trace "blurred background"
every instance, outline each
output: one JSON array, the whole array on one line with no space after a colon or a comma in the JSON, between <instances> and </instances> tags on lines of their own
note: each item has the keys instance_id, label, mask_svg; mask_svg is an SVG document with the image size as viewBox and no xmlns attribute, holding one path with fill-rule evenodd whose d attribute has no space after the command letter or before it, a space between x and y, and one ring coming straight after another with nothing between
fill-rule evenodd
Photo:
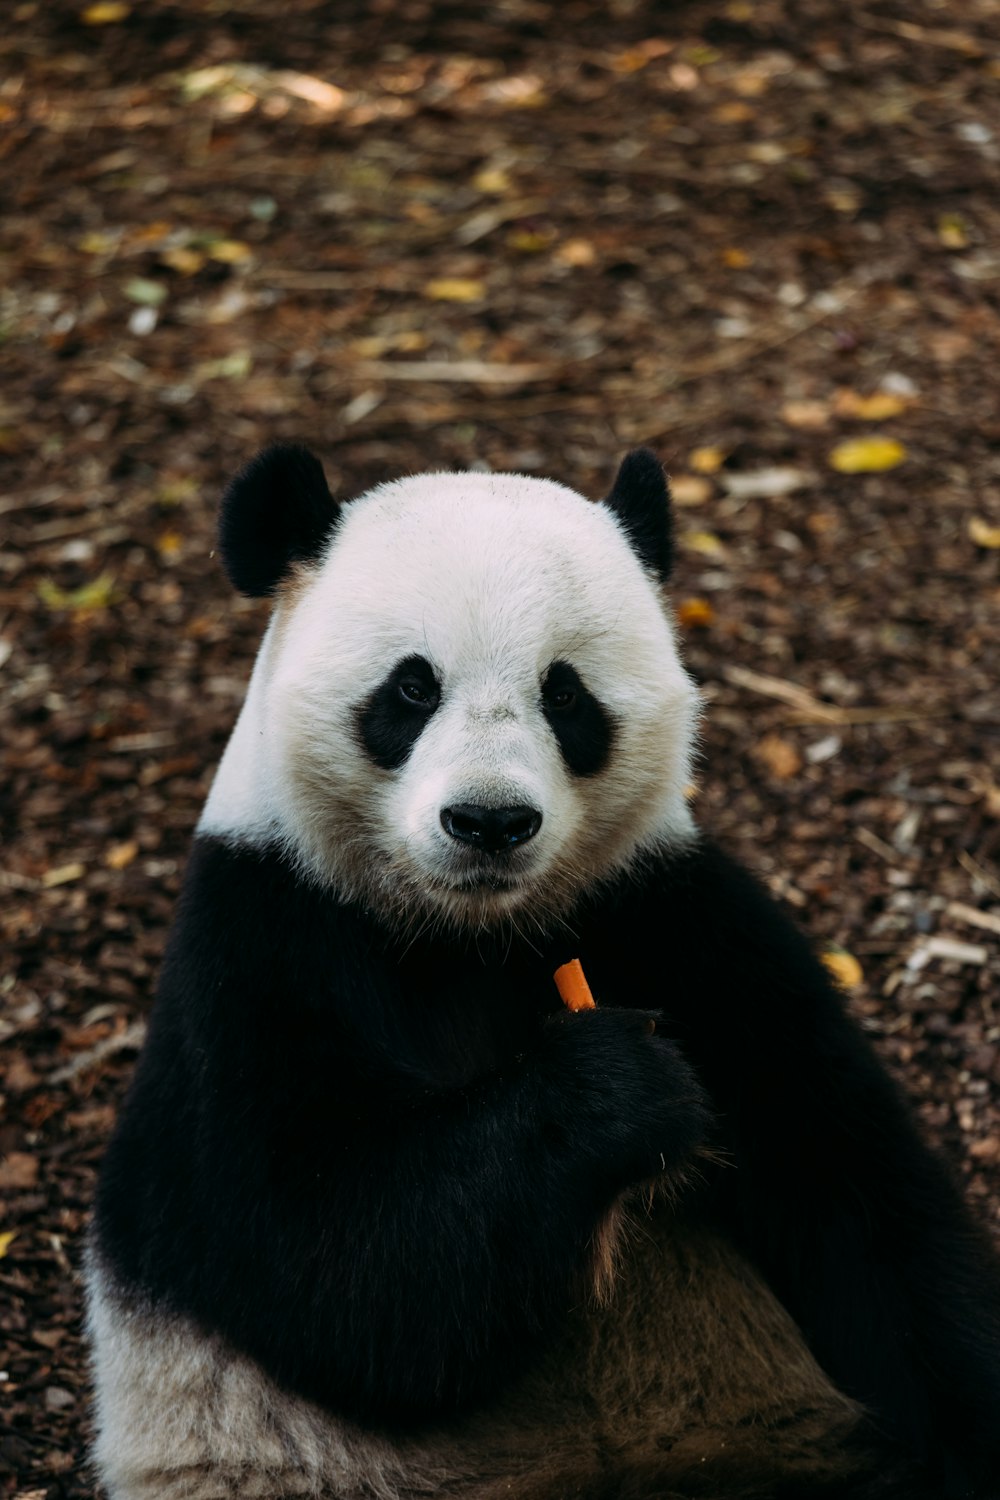
<instances>
[{"instance_id":1,"label":"blurred background","mask_svg":"<svg viewBox=\"0 0 1000 1500\"><path fill-rule=\"evenodd\" d=\"M259 447L280 437L313 446L339 495L409 471L476 466L552 476L599 498L629 445L653 444L674 479L680 547L672 604L707 709L696 812L788 902L824 949L864 1024L993 1226L1000 1230L1000 695L997 688L1000 588L1000 5L997 0L738 0L464 3L175 0L10 2L0 34L0 744L0 1023L4 1068L0 1122L0 1496L90 1497L77 1267L96 1165L136 1054L194 821L240 701L267 610L231 596L213 553L215 505L228 476Z\"/></svg>"}]
</instances>

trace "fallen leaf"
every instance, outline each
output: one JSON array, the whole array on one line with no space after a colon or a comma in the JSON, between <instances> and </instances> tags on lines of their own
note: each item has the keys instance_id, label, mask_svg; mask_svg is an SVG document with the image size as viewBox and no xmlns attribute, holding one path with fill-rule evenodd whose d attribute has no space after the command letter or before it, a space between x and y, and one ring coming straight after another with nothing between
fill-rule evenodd
<instances>
[{"instance_id":1,"label":"fallen leaf","mask_svg":"<svg viewBox=\"0 0 1000 1500\"><path fill-rule=\"evenodd\" d=\"M1000 526L991 524L981 517L973 516L967 521L967 534L975 545L989 549L1000 549Z\"/></svg>"},{"instance_id":2,"label":"fallen leaf","mask_svg":"<svg viewBox=\"0 0 1000 1500\"><path fill-rule=\"evenodd\" d=\"M40 580L37 587L38 596L51 609L99 610L107 607L119 597L114 588L114 575L104 571L97 578L75 590L64 590L48 578Z\"/></svg>"},{"instance_id":3,"label":"fallen leaf","mask_svg":"<svg viewBox=\"0 0 1000 1500\"><path fill-rule=\"evenodd\" d=\"M116 870L122 870L132 863L139 853L139 844L135 841L131 840L112 845L105 853L104 862L107 867Z\"/></svg>"},{"instance_id":4,"label":"fallen leaf","mask_svg":"<svg viewBox=\"0 0 1000 1500\"><path fill-rule=\"evenodd\" d=\"M911 403L904 396L888 391L878 391L868 396L862 396L852 390L844 388L838 391L834 401L834 409L837 415L872 421L884 420L905 412Z\"/></svg>"},{"instance_id":5,"label":"fallen leaf","mask_svg":"<svg viewBox=\"0 0 1000 1500\"><path fill-rule=\"evenodd\" d=\"M164 302L167 296L167 289L162 283L154 281L148 278L134 277L123 288L124 294L128 299L141 305L153 307L158 306Z\"/></svg>"},{"instance_id":6,"label":"fallen leaf","mask_svg":"<svg viewBox=\"0 0 1000 1500\"><path fill-rule=\"evenodd\" d=\"M704 598L693 597L684 600L677 606L676 615L680 624L685 627L707 627L713 624L715 620L715 612L710 602Z\"/></svg>"},{"instance_id":7,"label":"fallen leaf","mask_svg":"<svg viewBox=\"0 0 1000 1500\"><path fill-rule=\"evenodd\" d=\"M723 463L725 455L721 449L714 447L699 447L692 451L689 457L689 466L698 473L709 474L717 472Z\"/></svg>"},{"instance_id":8,"label":"fallen leaf","mask_svg":"<svg viewBox=\"0 0 1000 1500\"><path fill-rule=\"evenodd\" d=\"M48 889L80 879L86 872L85 866L77 861L48 870L41 878L42 887Z\"/></svg>"},{"instance_id":9,"label":"fallen leaf","mask_svg":"<svg viewBox=\"0 0 1000 1500\"><path fill-rule=\"evenodd\" d=\"M524 228L511 230L505 239L508 247L522 254L536 254L548 249L556 239L558 233L552 228L543 228L539 229Z\"/></svg>"},{"instance_id":10,"label":"fallen leaf","mask_svg":"<svg viewBox=\"0 0 1000 1500\"><path fill-rule=\"evenodd\" d=\"M7 1255L11 1245L17 1235L17 1231L13 1230L0 1233L0 1260Z\"/></svg>"},{"instance_id":11,"label":"fallen leaf","mask_svg":"<svg viewBox=\"0 0 1000 1500\"><path fill-rule=\"evenodd\" d=\"M836 471L847 474L880 472L892 469L904 462L908 456L905 446L897 440L883 437L872 437L847 440L837 445L829 454L829 463Z\"/></svg>"},{"instance_id":12,"label":"fallen leaf","mask_svg":"<svg viewBox=\"0 0 1000 1500\"><path fill-rule=\"evenodd\" d=\"M730 246L723 249L721 253L721 257L723 264L732 269L743 269L751 264L751 257L747 252L737 247Z\"/></svg>"},{"instance_id":13,"label":"fallen leaf","mask_svg":"<svg viewBox=\"0 0 1000 1500\"><path fill-rule=\"evenodd\" d=\"M558 263L572 267L580 267L592 265L596 259L596 250L592 243L582 238L574 238L566 241L555 250L554 258Z\"/></svg>"},{"instance_id":14,"label":"fallen leaf","mask_svg":"<svg viewBox=\"0 0 1000 1500\"><path fill-rule=\"evenodd\" d=\"M473 179L473 186L482 193L493 195L502 195L509 191L512 185L512 181L508 173L502 169L486 167L477 172Z\"/></svg>"},{"instance_id":15,"label":"fallen leaf","mask_svg":"<svg viewBox=\"0 0 1000 1500\"><path fill-rule=\"evenodd\" d=\"M708 479L697 475L679 475L670 477L670 490L673 501L680 506L695 506L705 503L713 493L712 486Z\"/></svg>"},{"instance_id":16,"label":"fallen leaf","mask_svg":"<svg viewBox=\"0 0 1000 1500\"><path fill-rule=\"evenodd\" d=\"M726 555L726 549L718 536L708 531L689 531L681 533L680 542L689 549L702 555L714 559L720 559Z\"/></svg>"},{"instance_id":17,"label":"fallen leaf","mask_svg":"<svg viewBox=\"0 0 1000 1500\"><path fill-rule=\"evenodd\" d=\"M203 253L188 246L174 246L162 251L159 258L162 263L183 275L192 275L197 273L205 264L206 257Z\"/></svg>"},{"instance_id":18,"label":"fallen leaf","mask_svg":"<svg viewBox=\"0 0 1000 1500\"><path fill-rule=\"evenodd\" d=\"M810 471L789 467L773 467L754 471L725 473L721 479L728 493L738 499L763 498L775 498L795 492L816 482L818 476Z\"/></svg>"},{"instance_id":19,"label":"fallen leaf","mask_svg":"<svg viewBox=\"0 0 1000 1500\"><path fill-rule=\"evenodd\" d=\"M431 300L467 303L481 301L485 296L485 284L482 280L461 278L441 278L428 281L423 288L423 295Z\"/></svg>"},{"instance_id":20,"label":"fallen leaf","mask_svg":"<svg viewBox=\"0 0 1000 1500\"><path fill-rule=\"evenodd\" d=\"M131 10L131 6L118 0L99 0L99 3L94 3L86 7L81 14L81 19L84 24L94 26L116 23L127 18Z\"/></svg>"},{"instance_id":21,"label":"fallen leaf","mask_svg":"<svg viewBox=\"0 0 1000 1500\"><path fill-rule=\"evenodd\" d=\"M959 250L967 248L969 243L968 233L964 222L961 217L955 214L944 214L938 220L937 229L939 241L945 248Z\"/></svg>"},{"instance_id":22,"label":"fallen leaf","mask_svg":"<svg viewBox=\"0 0 1000 1500\"><path fill-rule=\"evenodd\" d=\"M863 972L860 964L853 954L840 947L831 947L820 955L823 963L840 987L850 989L857 987L863 981Z\"/></svg>"},{"instance_id":23,"label":"fallen leaf","mask_svg":"<svg viewBox=\"0 0 1000 1500\"><path fill-rule=\"evenodd\" d=\"M816 400L800 400L786 402L781 409L781 418L787 425L800 429L813 430L822 428L829 423L830 411L826 403Z\"/></svg>"},{"instance_id":24,"label":"fallen leaf","mask_svg":"<svg viewBox=\"0 0 1000 1500\"><path fill-rule=\"evenodd\" d=\"M251 260L253 252L250 246L244 242L230 239L220 239L206 246L206 252L210 258L224 264L241 264Z\"/></svg>"},{"instance_id":25,"label":"fallen leaf","mask_svg":"<svg viewBox=\"0 0 1000 1500\"><path fill-rule=\"evenodd\" d=\"M314 106L319 111L328 115L336 114L343 106L345 99L344 91L338 87L314 76L290 71L280 71L274 75L274 80L287 92Z\"/></svg>"},{"instance_id":26,"label":"fallen leaf","mask_svg":"<svg viewBox=\"0 0 1000 1500\"><path fill-rule=\"evenodd\" d=\"M752 754L760 762L778 779L788 779L796 775L802 768L802 759L796 745L775 733L764 737L752 747Z\"/></svg>"},{"instance_id":27,"label":"fallen leaf","mask_svg":"<svg viewBox=\"0 0 1000 1500\"><path fill-rule=\"evenodd\" d=\"M37 1157L23 1152L10 1152L6 1157L0 1160L0 1189L27 1189L36 1185L39 1173L39 1163Z\"/></svg>"}]
</instances>

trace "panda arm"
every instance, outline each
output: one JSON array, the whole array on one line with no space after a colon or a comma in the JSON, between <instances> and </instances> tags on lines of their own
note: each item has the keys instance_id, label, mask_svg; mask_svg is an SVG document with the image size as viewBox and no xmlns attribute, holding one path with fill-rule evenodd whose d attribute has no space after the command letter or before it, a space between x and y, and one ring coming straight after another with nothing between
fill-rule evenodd
<instances>
[{"instance_id":1,"label":"panda arm","mask_svg":"<svg viewBox=\"0 0 1000 1500\"><path fill-rule=\"evenodd\" d=\"M364 930L326 897L295 883L278 861L203 843L192 859L145 1052L103 1172L97 1215L98 1252L117 1280L221 1333L260 1363L281 1385L364 1420L397 1424L456 1411L501 1386L523 1368L540 1335L581 1295L594 1234L622 1189L664 1167L680 1169L708 1128L703 1095L673 1043L648 1031L647 1013L632 1011L537 1021L528 1047L456 1085L453 1077L435 1078L433 1046L421 1056L415 1037ZM419 1015L420 996L407 995L408 1013Z\"/></svg>"},{"instance_id":2,"label":"panda arm","mask_svg":"<svg viewBox=\"0 0 1000 1500\"><path fill-rule=\"evenodd\" d=\"M854 1023L804 939L755 881L709 844L669 874L656 899L680 958L664 1002L675 1025L675 1035L709 1091L733 1166L718 1173L715 1204L731 1236L756 1261L802 1328L822 1365L906 1444L936 1464L956 1495L1000 1492L1000 1285L996 1259L973 1222L945 1166L921 1140L906 1104ZM643 1004L660 999L651 985L643 989Z\"/></svg>"}]
</instances>

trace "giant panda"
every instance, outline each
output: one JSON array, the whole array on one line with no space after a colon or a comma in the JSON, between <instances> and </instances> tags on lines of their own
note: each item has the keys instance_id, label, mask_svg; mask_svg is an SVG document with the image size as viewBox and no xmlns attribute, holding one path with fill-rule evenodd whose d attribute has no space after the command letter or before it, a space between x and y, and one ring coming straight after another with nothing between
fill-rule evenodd
<instances>
[{"instance_id":1,"label":"giant panda","mask_svg":"<svg viewBox=\"0 0 1000 1500\"><path fill-rule=\"evenodd\" d=\"M514 475L438 473L397 480L340 504L307 450L283 445L266 450L230 486L221 509L221 557L236 589L274 601L245 702L199 823L145 1046L99 1180L87 1274L96 1399L95 1466L111 1500L501 1500L860 1500L1000 1495L1000 1293L992 1254L804 939L757 884L695 826L685 793L699 715L663 591L672 559L668 491L659 461L645 449L627 455L605 500L595 504L556 482ZM571 1014L552 976L578 958L597 1007Z\"/></svg>"}]
</instances>

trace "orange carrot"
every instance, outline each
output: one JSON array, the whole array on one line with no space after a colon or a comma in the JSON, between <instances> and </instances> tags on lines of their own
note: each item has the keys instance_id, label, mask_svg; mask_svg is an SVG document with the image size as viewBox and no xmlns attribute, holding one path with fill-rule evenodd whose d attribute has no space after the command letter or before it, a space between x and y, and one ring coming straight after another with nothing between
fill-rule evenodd
<instances>
[{"instance_id":1,"label":"orange carrot","mask_svg":"<svg viewBox=\"0 0 1000 1500\"><path fill-rule=\"evenodd\" d=\"M573 959L555 970L554 979L564 1005L571 1011L576 1012L596 1008L593 996L585 976L579 959Z\"/></svg>"}]
</instances>

